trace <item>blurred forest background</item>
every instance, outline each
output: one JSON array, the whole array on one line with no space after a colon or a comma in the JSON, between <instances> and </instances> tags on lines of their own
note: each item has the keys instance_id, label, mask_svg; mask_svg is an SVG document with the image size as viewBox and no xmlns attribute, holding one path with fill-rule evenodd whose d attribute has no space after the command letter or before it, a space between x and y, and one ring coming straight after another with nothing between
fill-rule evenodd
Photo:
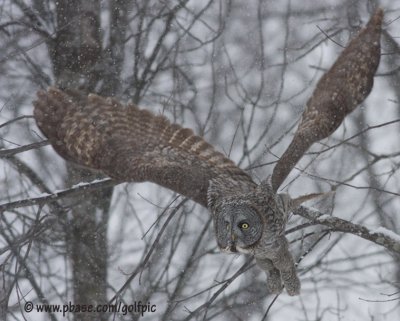
<instances>
[{"instance_id":1,"label":"blurred forest background","mask_svg":"<svg viewBox=\"0 0 400 321\"><path fill-rule=\"evenodd\" d=\"M381 61L371 95L331 137L312 147L286 181L282 190L294 196L314 192L337 191L321 202L309 205L327 215L333 215L378 231L400 231L400 139L400 3L396 1L336 0L311 1L162 0L0 0L0 320L7 320L276 320L394 320L400 318L400 256L358 236L293 218L291 229L302 234L292 245L297 257L305 254L298 267L303 289L299 297L289 297L285 292L276 298L267 293L264 273L245 256L223 254L217 248L210 216L205 209L167 190L150 183L112 185L105 177L65 162L48 144L32 118L32 103L38 90L54 85L82 90L133 102L196 132L229 156L258 182L270 175L275 162L288 145L306 102L321 75L329 68L348 41L368 20L376 6L383 7L385 14ZM115 296L125 305L140 301L157 305L156 313L136 314L73 314L24 312L24 302L60 304L105 304Z\"/></svg>"}]
</instances>

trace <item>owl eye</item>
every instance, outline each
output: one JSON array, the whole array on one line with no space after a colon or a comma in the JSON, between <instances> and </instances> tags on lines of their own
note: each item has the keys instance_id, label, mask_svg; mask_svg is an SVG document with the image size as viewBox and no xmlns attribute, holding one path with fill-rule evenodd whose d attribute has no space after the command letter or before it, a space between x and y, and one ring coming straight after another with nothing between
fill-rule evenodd
<instances>
[{"instance_id":1,"label":"owl eye","mask_svg":"<svg viewBox=\"0 0 400 321\"><path fill-rule=\"evenodd\" d=\"M246 222L240 222L238 225L239 228L245 230L249 228L249 224Z\"/></svg>"}]
</instances>

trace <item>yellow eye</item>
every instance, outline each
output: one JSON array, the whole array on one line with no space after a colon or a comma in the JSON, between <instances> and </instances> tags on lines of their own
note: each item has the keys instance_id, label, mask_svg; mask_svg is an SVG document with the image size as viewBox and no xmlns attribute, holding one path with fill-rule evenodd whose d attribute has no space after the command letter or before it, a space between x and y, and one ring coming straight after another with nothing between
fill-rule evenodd
<instances>
[{"instance_id":1,"label":"yellow eye","mask_svg":"<svg viewBox=\"0 0 400 321\"><path fill-rule=\"evenodd\" d=\"M245 230L249 228L249 224L246 222L243 222L239 223L239 228L244 229Z\"/></svg>"}]
</instances>

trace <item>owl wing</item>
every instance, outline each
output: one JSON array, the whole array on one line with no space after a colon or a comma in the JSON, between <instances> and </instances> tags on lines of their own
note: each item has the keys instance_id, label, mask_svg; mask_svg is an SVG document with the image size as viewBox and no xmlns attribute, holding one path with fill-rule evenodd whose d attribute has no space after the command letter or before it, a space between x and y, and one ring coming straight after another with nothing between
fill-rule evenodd
<instances>
[{"instance_id":1,"label":"owl wing","mask_svg":"<svg viewBox=\"0 0 400 321\"><path fill-rule=\"evenodd\" d=\"M312 144L329 136L340 126L346 115L352 112L369 94L372 88L374 76L380 61L380 39L383 16L383 11L378 9L367 24L349 44L330 69L319 81L312 96L308 101L305 109L302 115L302 119L291 143L278 162L274 169L271 181L275 192L296 164Z\"/></svg>"},{"instance_id":2,"label":"owl wing","mask_svg":"<svg viewBox=\"0 0 400 321\"><path fill-rule=\"evenodd\" d=\"M191 130L171 123L163 116L156 116L146 110L142 110L131 104L124 105L114 99L106 98L91 94L87 96L70 92L65 92L52 87L47 91L39 91L37 95L38 99L34 102L34 116L40 129L48 138L55 150L65 159L87 167L101 171L117 180L138 182L149 181L161 185L188 197L207 207L207 191L210 180L219 177L225 177L250 184L254 184L250 177L232 162Z\"/></svg>"}]
</instances>

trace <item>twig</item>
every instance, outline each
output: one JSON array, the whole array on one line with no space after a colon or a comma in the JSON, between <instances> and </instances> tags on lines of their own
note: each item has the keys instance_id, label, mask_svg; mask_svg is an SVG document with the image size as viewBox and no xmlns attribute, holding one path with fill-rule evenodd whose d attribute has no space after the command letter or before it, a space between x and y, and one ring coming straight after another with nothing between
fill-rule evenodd
<instances>
[{"instance_id":1,"label":"twig","mask_svg":"<svg viewBox=\"0 0 400 321\"><path fill-rule=\"evenodd\" d=\"M0 204L0 212L6 211L17 208L35 205L42 205L50 201L61 198L80 194L84 193L89 192L96 189L101 189L114 186L118 184L119 182L107 178L102 180L96 180L92 182L88 183L83 183L76 185L71 188L59 191L56 191L50 194L46 194L41 196L31 198Z\"/></svg>"}]
</instances>

